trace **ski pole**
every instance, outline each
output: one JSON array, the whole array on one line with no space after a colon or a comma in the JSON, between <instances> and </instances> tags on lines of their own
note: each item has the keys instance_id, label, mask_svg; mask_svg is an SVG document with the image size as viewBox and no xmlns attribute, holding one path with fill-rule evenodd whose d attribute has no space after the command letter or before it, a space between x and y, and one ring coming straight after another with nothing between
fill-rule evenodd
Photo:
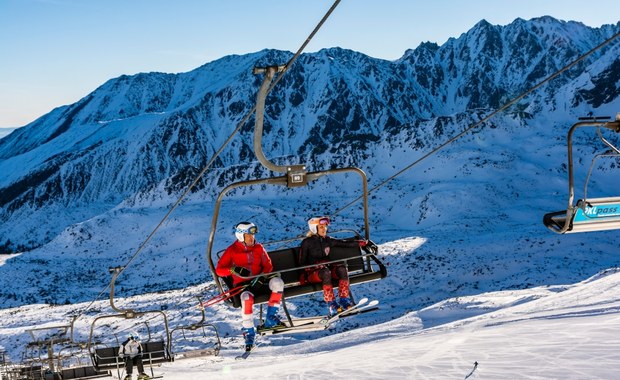
<instances>
[{"instance_id":1,"label":"ski pole","mask_svg":"<svg viewBox=\"0 0 620 380\"><path fill-rule=\"evenodd\" d=\"M203 309L207 307L215 304L229 299L241 293L245 288L249 286L248 284L243 284L245 285L240 285L218 295L206 301L201 302L197 307Z\"/></svg>"}]
</instances>

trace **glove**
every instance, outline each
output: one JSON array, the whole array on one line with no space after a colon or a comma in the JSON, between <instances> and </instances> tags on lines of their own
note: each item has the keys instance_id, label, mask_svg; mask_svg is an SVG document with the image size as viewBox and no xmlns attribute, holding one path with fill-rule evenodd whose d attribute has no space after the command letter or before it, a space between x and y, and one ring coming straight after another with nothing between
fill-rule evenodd
<instances>
[{"instance_id":1,"label":"glove","mask_svg":"<svg viewBox=\"0 0 620 380\"><path fill-rule=\"evenodd\" d=\"M359 240L358 243L359 243L359 247L365 247L368 243L368 241L366 240Z\"/></svg>"},{"instance_id":2,"label":"glove","mask_svg":"<svg viewBox=\"0 0 620 380\"><path fill-rule=\"evenodd\" d=\"M264 276L258 276L260 277L256 277L252 282L252 286L260 287L261 286L267 282L267 278Z\"/></svg>"},{"instance_id":3,"label":"glove","mask_svg":"<svg viewBox=\"0 0 620 380\"><path fill-rule=\"evenodd\" d=\"M234 274L241 277L248 277L252 274L251 273L247 268L242 267L232 266L230 270L232 274Z\"/></svg>"}]
</instances>

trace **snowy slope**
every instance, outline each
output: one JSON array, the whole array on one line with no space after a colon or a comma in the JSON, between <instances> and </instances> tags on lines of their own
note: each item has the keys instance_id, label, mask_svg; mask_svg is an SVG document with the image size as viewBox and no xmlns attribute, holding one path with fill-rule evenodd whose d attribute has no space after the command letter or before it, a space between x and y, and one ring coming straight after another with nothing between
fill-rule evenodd
<instances>
[{"instance_id":1,"label":"snowy slope","mask_svg":"<svg viewBox=\"0 0 620 380\"><path fill-rule=\"evenodd\" d=\"M478 294L474 297L461 297L445 301L379 325L373 325L319 339L307 341L293 346L278 347L276 342L271 346L263 347L246 363L231 362L231 357L224 353L222 361L189 363L186 367L177 369L174 364L161 368L169 379L198 379L208 375L225 378L256 379L300 379L339 378L374 379L384 378L407 379L445 379L464 378L471 373L470 379L608 379L615 378L620 361L620 342L614 334L620 324L620 276L616 269L576 285L536 288L521 291ZM472 374L476 361L478 365Z\"/></svg>"},{"instance_id":2,"label":"snowy slope","mask_svg":"<svg viewBox=\"0 0 620 380\"><path fill-rule=\"evenodd\" d=\"M585 379L613 379L620 364L620 344L616 332L620 326L620 269L612 268L578 283L537 287L525 290L478 293L474 295L447 299L422 309L405 313L393 304L398 298L397 294L381 293L381 311L343 320L330 332L261 338L261 344L247 361L240 362L233 359L242 351L238 312L219 305L209 312L208 320L216 325L222 335L224 346L220 355L180 360L155 368L155 374L163 374L165 379L202 379L207 377L249 379L297 379L340 378L373 379L381 378L426 379L463 378L471 373L470 379L536 379L540 378ZM39 327L67 324L67 318L86 304L53 307L35 305L0 311L3 322L0 332L3 347L16 356L14 347L27 341L22 329L34 324ZM168 309L171 327L196 320L196 310L191 311L190 293L206 289L196 288L115 300L118 307L133 307L137 310L155 309L155 305L163 303L184 305L184 308ZM95 318L112 312L103 302L93 306L97 314L77 319L75 340L87 338L89 329ZM133 329L132 322L111 320L117 334ZM149 322L155 335L162 330L161 320L153 319ZM298 303L293 302L294 315L304 315ZM394 242L393 248L407 245L407 241Z\"/></svg>"}]
</instances>

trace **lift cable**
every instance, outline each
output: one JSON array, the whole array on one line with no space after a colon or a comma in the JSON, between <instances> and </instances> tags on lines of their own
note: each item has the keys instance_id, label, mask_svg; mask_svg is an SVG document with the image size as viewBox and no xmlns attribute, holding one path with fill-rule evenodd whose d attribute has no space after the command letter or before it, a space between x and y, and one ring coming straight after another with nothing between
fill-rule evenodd
<instances>
[{"instance_id":1,"label":"lift cable","mask_svg":"<svg viewBox=\"0 0 620 380\"><path fill-rule=\"evenodd\" d=\"M426 159L465 135L472 130L486 122L494 116L510 107L536 90L548 82L554 79L580 62L605 46L620 36L620 31L582 55L572 62L567 65L516 97L498 109L488 115L450 139L416 160L407 166L370 189L368 192L369 194L378 189ZM359 196L330 215L336 215L351 206L363 198Z\"/></svg>"},{"instance_id":2,"label":"lift cable","mask_svg":"<svg viewBox=\"0 0 620 380\"><path fill-rule=\"evenodd\" d=\"M176 201L165 215L134 253L120 271L119 275L134 261L137 256L143 249L169 217L201 179L216 159L237 133L248 120L256 110L256 104L251 109L237 125L235 129L229 136L192 182ZM279 74L270 85L268 92L271 91L301 54L305 48L338 5L341 0L336 0L308 37L294 55L287 63ZM77 315L76 318L84 314L101 296L109 290L109 283L91 302L88 306Z\"/></svg>"}]
</instances>

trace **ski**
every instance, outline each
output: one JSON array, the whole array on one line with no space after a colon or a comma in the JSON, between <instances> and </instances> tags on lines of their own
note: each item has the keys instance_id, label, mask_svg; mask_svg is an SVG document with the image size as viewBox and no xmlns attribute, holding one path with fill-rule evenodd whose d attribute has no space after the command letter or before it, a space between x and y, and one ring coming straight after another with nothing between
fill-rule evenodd
<instances>
[{"instance_id":1,"label":"ski","mask_svg":"<svg viewBox=\"0 0 620 380\"><path fill-rule=\"evenodd\" d=\"M319 323L325 317L316 317L314 322L310 322L299 325L287 326L280 327L268 329L261 329L258 333L262 335L272 335L290 333L308 332L324 330L325 326Z\"/></svg>"},{"instance_id":2,"label":"ski","mask_svg":"<svg viewBox=\"0 0 620 380\"><path fill-rule=\"evenodd\" d=\"M309 317L295 318L290 320L283 320L284 325L279 325L271 327L263 327L262 325L257 328L257 332L260 333L265 332L271 330L276 330L286 328L305 326L314 324L325 317L322 316L316 316L314 317Z\"/></svg>"},{"instance_id":3,"label":"ski","mask_svg":"<svg viewBox=\"0 0 620 380\"><path fill-rule=\"evenodd\" d=\"M349 312L339 315L337 319L335 319L331 322L335 322L336 320L344 318L361 314L373 311L378 310L378 306L379 302L378 300L373 300L368 303L368 304L351 311L352 310L348 310Z\"/></svg>"},{"instance_id":4,"label":"ski","mask_svg":"<svg viewBox=\"0 0 620 380\"><path fill-rule=\"evenodd\" d=\"M252 353L253 349L249 351L246 351L241 355L235 357L235 360L243 360L247 359L250 355Z\"/></svg>"},{"instance_id":5,"label":"ski","mask_svg":"<svg viewBox=\"0 0 620 380\"><path fill-rule=\"evenodd\" d=\"M244 360L248 358L253 351L257 348L258 344L257 342L256 344L254 344L250 351L246 351L242 354L238 356L235 357L235 360Z\"/></svg>"},{"instance_id":6,"label":"ski","mask_svg":"<svg viewBox=\"0 0 620 380\"><path fill-rule=\"evenodd\" d=\"M344 310L332 316L324 316L301 318L292 320L292 326L289 322L285 321L286 326L279 326L272 328L268 328L258 329L257 332L261 335L271 335L291 333L297 333L319 331L328 329L331 325L340 319L376 310L379 302L378 300L373 300L369 302L369 298L363 298L351 308Z\"/></svg>"},{"instance_id":7,"label":"ski","mask_svg":"<svg viewBox=\"0 0 620 380\"><path fill-rule=\"evenodd\" d=\"M369 303L369 298L364 297L352 307L348 309L342 311L334 315L325 317L320 323L328 327L330 324L347 315L356 313L367 308L376 306L379 302L376 300L374 300Z\"/></svg>"},{"instance_id":8,"label":"ski","mask_svg":"<svg viewBox=\"0 0 620 380\"><path fill-rule=\"evenodd\" d=\"M261 340L255 338L254 344L250 350L251 351L246 351L242 354L235 357L235 360L243 360L247 359L254 350L261 344Z\"/></svg>"}]
</instances>

